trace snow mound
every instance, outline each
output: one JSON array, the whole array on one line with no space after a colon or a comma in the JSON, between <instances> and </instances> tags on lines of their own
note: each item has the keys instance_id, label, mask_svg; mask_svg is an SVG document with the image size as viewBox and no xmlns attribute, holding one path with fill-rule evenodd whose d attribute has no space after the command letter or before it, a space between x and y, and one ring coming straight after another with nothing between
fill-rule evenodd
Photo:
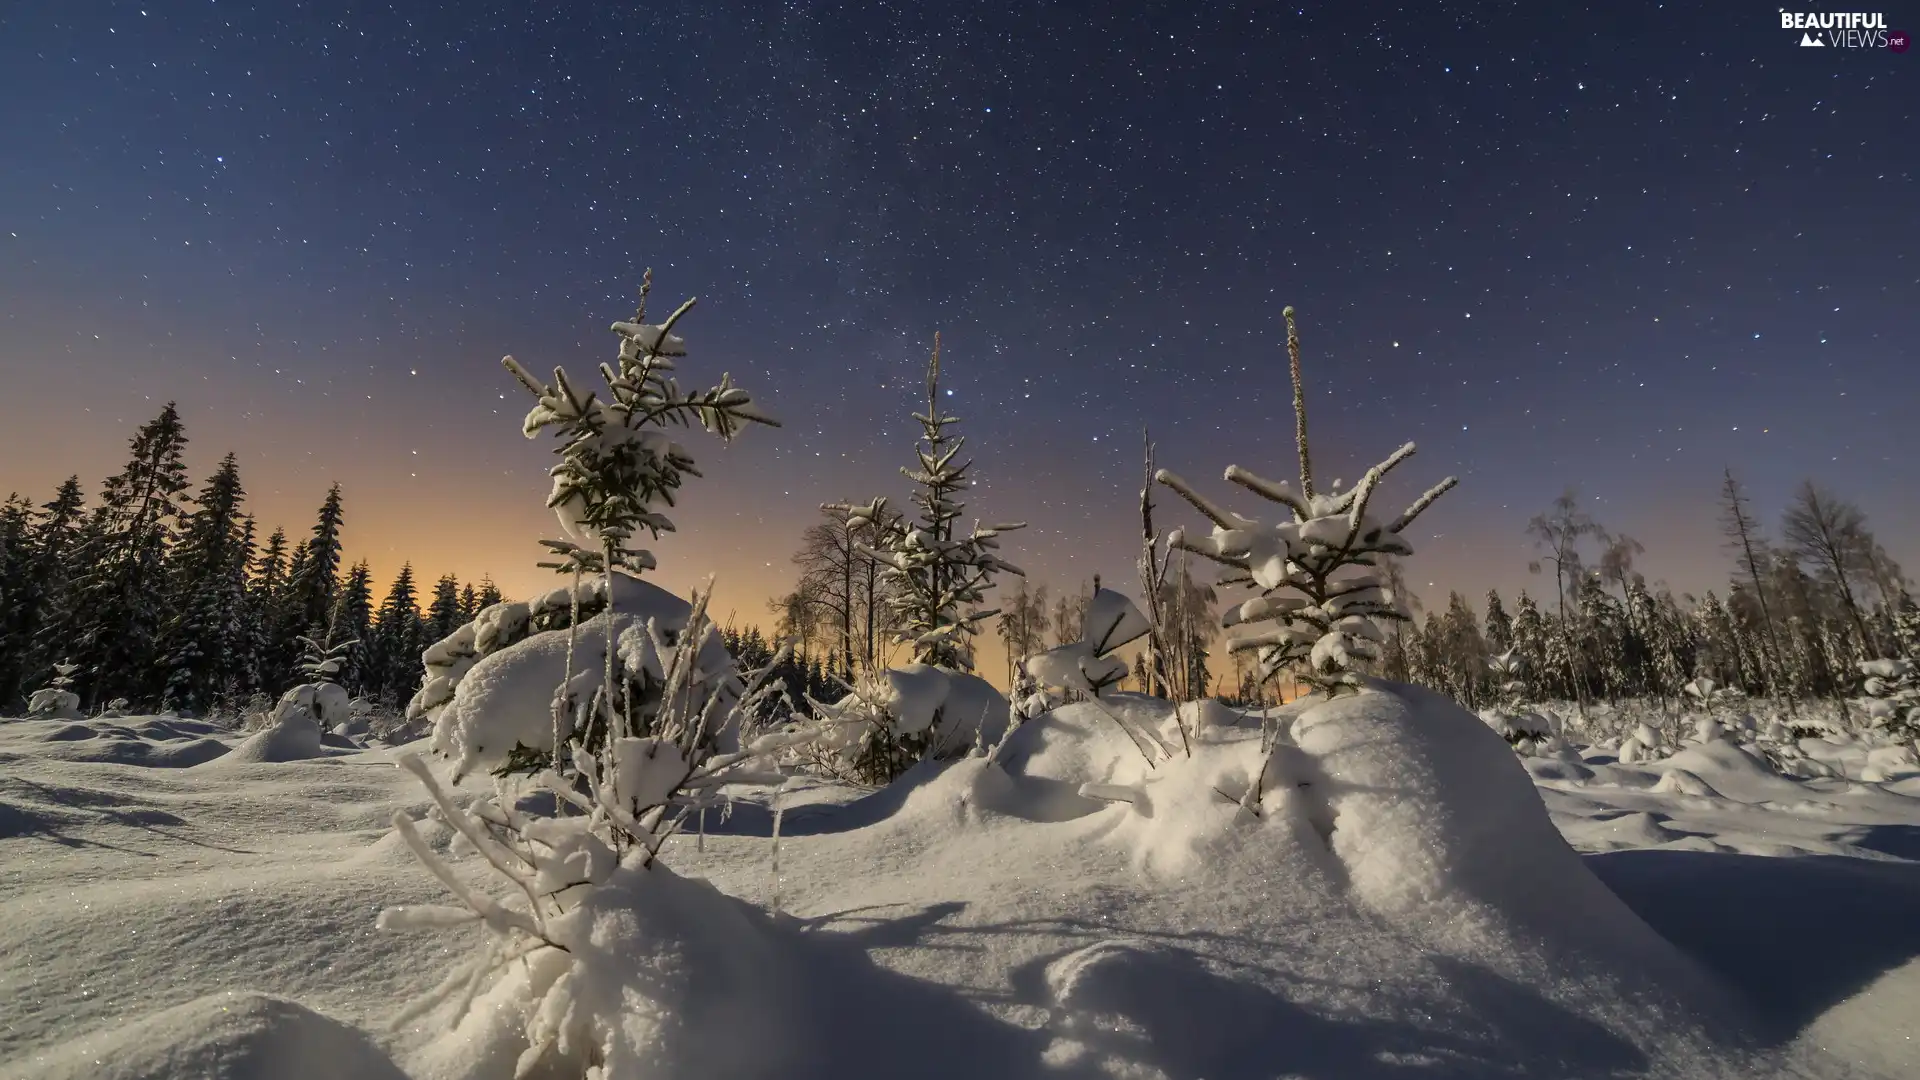
<instances>
[{"instance_id":1,"label":"snow mound","mask_svg":"<svg viewBox=\"0 0 1920 1080\"><path fill-rule=\"evenodd\" d=\"M1523 767L1535 780L1577 784L1593 780L1595 776L1594 770L1580 763L1554 758L1527 757L1522 760Z\"/></svg>"},{"instance_id":2,"label":"snow mound","mask_svg":"<svg viewBox=\"0 0 1920 1080\"><path fill-rule=\"evenodd\" d=\"M1114 718L1157 731L1173 723L1174 705L1165 699L1130 692L1115 692L1098 703L1082 702L1064 705L1025 722L1007 738L996 758L1013 774L1083 782L1111 780L1120 763L1140 758L1140 752Z\"/></svg>"},{"instance_id":3,"label":"snow mound","mask_svg":"<svg viewBox=\"0 0 1920 1080\"><path fill-rule=\"evenodd\" d=\"M1305 790L1324 802L1331 825L1330 847L1344 868L1353 893L1367 906L1426 937L1441 951L1468 955L1503 951L1503 943L1530 939L1553 949L1606 958L1626 969L1692 984L1704 1001L1717 997L1697 970L1596 879L1554 826L1531 779L1502 738L1478 718L1441 695L1416 686L1370 681L1363 692L1318 702L1300 713L1292 733L1326 780Z\"/></svg>"},{"instance_id":4,"label":"snow mound","mask_svg":"<svg viewBox=\"0 0 1920 1080\"><path fill-rule=\"evenodd\" d=\"M304 760L328 756L319 724L303 710L288 710L266 727L250 736L230 753L221 759L222 763L274 763Z\"/></svg>"},{"instance_id":5,"label":"snow mound","mask_svg":"<svg viewBox=\"0 0 1920 1080\"><path fill-rule=\"evenodd\" d=\"M286 999L256 993L231 992L204 997L76 1039L50 1051L34 1063L33 1075L41 1080L304 1080L406 1080L405 1074L362 1032Z\"/></svg>"},{"instance_id":6,"label":"snow mound","mask_svg":"<svg viewBox=\"0 0 1920 1080\"><path fill-rule=\"evenodd\" d=\"M1720 792L1698 775L1684 768L1669 767L1652 789L1655 793L1666 794L1676 794L1699 797L1719 797Z\"/></svg>"},{"instance_id":7,"label":"snow mound","mask_svg":"<svg viewBox=\"0 0 1920 1080\"><path fill-rule=\"evenodd\" d=\"M568 630L543 631L477 659L465 670L435 722L432 749L456 760L456 775L502 765L516 745L546 752L553 744L553 699L568 673ZM663 662L646 627L651 617L670 638L683 630L691 609L682 600L647 584L652 603L641 610L617 610L612 618L618 678L661 680ZM574 701L585 704L606 681L608 617L603 613L581 623L573 645L571 693ZM734 661L717 633L704 642L698 660L711 685L724 693L737 693ZM730 729L717 733L716 746L723 750L737 745L738 731ZM635 592L645 583L636 582L627 588Z\"/></svg>"},{"instance_id":8,"label":"snow mound","mask_svg":"<svg viewBox=\"0 0 1920 1080\"><path fill-rule=\"evenodd\" d=\"M1656 815L1645 811L1580 822L1562 827L1570 840L1589 850L1611 850L1658 847L1683 838L1683 834L1666 827Z\"/></svg>"},{"instance_id":9,"label":"snow mound","mask_svg":"<svg viewBox=\"0 0 1920 1080\"><path fill-rule=\"evenodd\" d=\"M1733 743L1723 739L1686 747L1653 767L1664 771L1678 788L1659 786L1656 791L1680 790L1688 794L1716 794L1743 802L1754 803L1776 800L1798 800L1804 797L1805 789L1799 784L1777 774ZM1687 789L1698 783L1709 789L1700 793ZM1688 775L1675 778L1680 772Z\"/></svg>"},{"instance_id":10,"label":"snow mound","mask_svg":"<svg viewBox=\"0 0 1920 1080\"><path fill-rule=\"evenodd\" d=\"M1033 1036L1000 1028L954 993L880 969L860 950L807 933L793 922L773 919L710 885L657 866L646 871L628 866L550 929L573 953L545 950L517 964L480 996L468 1014L406 1062L415 1080L511 1080L528 1043L529 1020L540 1035L561 1040L546 1061L559 1067L533 1075L644 1077L654 1080L819 1080L906 1075L953 1080L1008 1074L1009 1061L1037 1056Z\"/></svg>"},{"instance_id":11,"label":"snow mound","mask_svg":"<svg viewBox=\"0 0 1920 1080\"><path fill-rule=\"evenodd\" d=\"M454 758L458 773L501 765L516 745L548 751L553 743L553 699L567 675L568 631L560 630L539 633L504 649L479 658L463 675L434 727L433 749ZM578 698L586 701L605 681L607 618L600 616L583 622L573 646L572 688ZM620 634L643 623L637 616L623 615L615 618L616 649Z\"/></svg>"},{"instance_id":12,"label":"snow mound","mask_svg":"<svg viewBox=\"0 0 1920 1080\"><path fill-rule=\"evenodd\" d=\"M151 718L129 725L101 719L71 722L28 719L17 722L15 737L22 741L41 744L35 752L51 759L68 762L165 768L188 768L227 754L230 746L206 735L219 729L212 725L169 718Z\"/></svg>"},{"instance_id":13,"label":"snow mound","mask_svg":"<svg viewBox=\"0 0 1920 1080\"><path fill-rule=\"evenodd\" d=\"M1009 707L1005 697L978 675L911 662L884 671L886 697L880 703L894 720L894 731L902 736L930 732L932 745L943 748L963 747L977 741L996 742L1005 734Z\"/></svg>"}]
</instances>

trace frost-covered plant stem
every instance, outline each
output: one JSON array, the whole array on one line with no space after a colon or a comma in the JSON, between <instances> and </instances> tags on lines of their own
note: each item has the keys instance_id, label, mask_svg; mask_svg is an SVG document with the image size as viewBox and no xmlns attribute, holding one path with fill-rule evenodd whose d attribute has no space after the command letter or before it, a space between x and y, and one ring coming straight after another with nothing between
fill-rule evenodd
<instances>
[{"instance_id":1,"label":"frost-covered plant stem","mask_svg":"<svg viewBox=\"0 0 1920 1080\"><path fill-rule=\"evenodd\" d=\"M602 686L607 710L607 726L610 736L615 732L613 717L624 715L617 700L620 688L616 680L617 649L616 613L614 566L619 554L616 537L610 533L603 543L603 559L606 600L605 608L606 632L605 666ZM633 733L623 730L618 733L624 735Z\"/></svg>"},{"instance_id":2,"label":"frost-covered plant stem","mask_svg":"<svg viewBox=\"0 0 1920 1080\"><path fill-rule=\"evenodd\" d=\"M1157 689L1167 694L1172 692L1165 661L1167 630L1161 592L1167 580L1167 565L1160 555L1159 538L1153 523L1154 446L1147 429L1143 427L1143 481L1140 498L1142 545L1138 566L1151 627L1147 647L1149 659L1146 669L1154 686L1141 688L1142 692L1151 693Z\"/></svg>"},{"instance_id":3,"label":"frost-covered plant stem","mask_svg":"<svg viewBox=\"0 0 1920 1080\"><path fill-rule=\"evenodd\" d=\"M1315 495L1307 430L1306 405L1301 365L1301 349L1292 305L1282 309L1286 327L1296 429L1296 445L1300 469L1301 490L1304 497L1310 501Z\"/></svg>"}]
</instances>

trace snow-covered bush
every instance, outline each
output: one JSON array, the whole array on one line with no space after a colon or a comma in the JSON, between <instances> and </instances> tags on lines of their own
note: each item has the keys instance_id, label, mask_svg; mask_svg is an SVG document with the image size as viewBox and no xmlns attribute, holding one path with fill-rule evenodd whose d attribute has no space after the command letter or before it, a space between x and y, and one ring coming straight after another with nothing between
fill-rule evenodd
<instances>
[{"instance_id":1,"label":"snow-covered bush","mask_svg":"<svg viewBox=\"0 0 1920 1080\"><path fill-rule=\"evenodd\" d=\"M1167 537L1169 546L1198 554L1241 572L1221 584L1256 587L1261 595L1229 609L1223 621L1227 627L1269 624L1270 628L1232 639L1232 651L1257 651L1263 680L1289 667L1304 665L1303 680L1331 694L1359 686L1359 667L1376 659L1383 635L1375 619L1409 620L1407 609L1375 570L1383 556L1411 556L1412 547L1400 534L1414 519L1458 481L1451 476L1426 492L1397 517L1383 524L1368 514L1373 495L1384 476L1416 451L1410 442L1367 471L1358 484L1342 493L1337 480L1329 494L1316 491L1309 450L1297 331L1290 306L1286 310L1300 472L1299 492L1235 465L1225 469L1225 479L1286 508L1292 519L1270 524L1220 508L1172 472L1159 469L1156 478L1180 494L1214 525L1209 536L1195 538L1178 529Z\"/></svg>"},{"instance_id":2,"label":"snow-covered bush","mask_svg":"<svg viewBox=\"0 0 1920 1080\"><path fill-rule=\"evenodd\" d=\"M1104 700L1113 694L1129 672L1127 663L1112 652L1151 633L1151 623L1126 596L1110 590L1096 588L1082 617L1080 638L1029 658L1024 669L1038 684L1051 690L1083 695L1125 731L1149 762L1172 757L1173 746L1153 726L1134 723L1126 713L1108 708ZM1183 721L1180 726L1182 748L1191 753L1191 744Z\"/></svg>"},{"instance_id":3,"label":"snow-covered bush","mask_svg":"<svg viewBox=\"0 0 1920 1080\"><path fill-rule=\"evenodd\" d=\"M1623 765L1651 761L1668 756L1672 748L1662 733L1651 725L1643 722L1635 727L1633 733L1622 742L1618 751L1618 759Z\"/></svg>"},{"instance_id":4,"label":"snow-covered bush","mask_svg":"<svg viewBox=\"0 0 1920 1080\"><path fill-rule=\"evenodd\" d=\"M404 811L393 818L400 837L459 903L387 908L378 920L383 929L415 929L480 923L487 931L486 945L398 1019L403 1023L451 999L459 1002L439 1051L494 1065L496 1073L470 1068L472 1077L577 1076L621 1080L643 1076L642 1065L676 1037L672 1022L638 1022L635 1017L672 1018L681 1004L665 988L668 973L644 961L656 950L674 951L674 942L657 940L662 927L645 915L695 886L657 864L661 846L698 810L713 803L722 785L778 779L767 773L773 758L812 736L808 731L763 735L741 751L716 754L708 732L735 723L779 684L768 681L773 664L751 675L745 693L735 699L692 694L705 644L717 637L702 593L695 596L684 635L661 655L663 684L658 707L644 716L615 706L611 729L594 750L574 742L569 776L549 767L531 777L531 789L575 813L554 818L527 813L517 778L499 778L494 796L464 808L456 804L421 758L407 753L399 762L426 786L441 818L491 867L502 887L500 894L473 888L434 851ZM484 994L485 1009L469 1012Z\"/></svg>"},{"instance_id":5,"label":"snow-covered bush","mask_svg":"<svg viewBox=\"0 0 1920 1080\"><path fill-rule=\"evenodd\" d=\"M658 704L663 688L662 656L680 644L692 611L687 601L621 571L613 575L615 602L613 614L602 613L566 629L540 631L513 639L510 644L481 653L468 643L493 644L488 628L504 625L483 616L427 652L428 666L452 654L453 665L440 668L437 703L414 714L432 722L433 750L454 760L458 774L475 769L525 771L545 765L553 748L555 695L565 716L579 719L606 684L608 620L613 626L615 696L642 713ZM717 634L700 644L698 667L689 692L737 700L742 689L734 663ZM499 605L495 608L566 607L565 586L531 604ZM721 750L733 749L741 732L730 724L709 734ZM581 581L582 591L604 594L605 577ZM566 733L588 733L593 724L566 727Z\"/></svg>"},{"instance_id":6,"label":"snow-covered bush","mask_svg":"<svg viewBox=\"0 0 1920 1080\"><path fill-rule=\"evenodd\" d=\"M84 718L80 708L80 699L71 689L73 677L81 669L78 665L62 662L54 665L54 675L47 685L31 694L28 706L28 717L34 719L79 720Z\"/></svg>"},{"instance_id":7,"label":"snow-covered bush","mask_svg":"<svg viewBox=\"0 0 1920 1080\"><path fill-rule=\"evenodd\" d=\"M1488 668L1493 677L1499 704L1495 708L1480 710L1478 715L1521 754L1539 754L1555 743L1561 733L1552 714L1523 707L1525 662L1516 649L1509 649L1488 659Z\"/></svg>"},{"instance_id":8,"label":"snow-covered bush","mask_svg":"<svg viewBox=\"0 0 1920 1080\"><path fill-rule=\"evenodd\" d=\"M349 649L359 644L355 640L328 646L301 636L298 640L304 654L297 668L307 681L291 688L282 695L269 719L269 726L310 723L321 733L350 720L350 697L343 687L332 681L344 666Z\"/></svg>"},{"instance_id":9,"label":"snow-covered bush","mask_svg":"<svg viewBox=\"0 0 1920 1080\"><path fill-rule=\"evenodd\" d=\"M1003 736L1010 721L1010 703L985 680L970 672L954 671L918 662L861 675L848 695L833 703L809 699L815 718L814 762L827 772L859 783L888 784L921 760L958 756L977 744L994 744Z\"/></svg>"},{"instance_id":10,"label":"snow-covered bush","mask_svg":"<svg viewBox=\"0 0 1920 1080\"><path fill-rule=\"evenodd\" d=\"M1092 596L1082 617L1080 638L1028 658L1025 671L1043 686L1098 697L1116 688L1130 674L1126 661L1113 655L1114 651L1149 634L1151 623L1126 596L1110 590L1098 589Z\"/></svg>"},{"instance_id":11,"label":"snow-covered bush","mask_svg":"<svg viewBox=\"0 0 1920 1080\"><path fill-rule=\"evenodd\" d=\"M1904 739L1920 739L1920 674L1909 660L1883 658L1860 663L1860 670L1865 677L1863 688L1869 699L1866 706L1867 714L1876 727L1883 728L1891 736Z\"/></svg>"}]
</instances>

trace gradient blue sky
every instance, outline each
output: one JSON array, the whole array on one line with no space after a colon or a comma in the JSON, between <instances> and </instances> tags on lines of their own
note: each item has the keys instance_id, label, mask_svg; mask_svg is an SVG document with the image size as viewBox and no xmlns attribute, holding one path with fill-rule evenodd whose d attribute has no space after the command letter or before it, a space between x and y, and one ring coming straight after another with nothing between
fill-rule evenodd
<instances>
[{"instance_id":1,"label":"gradient blue sky","mask_svg":"<svg viewBox=\"0 0 1920 1080\"><path fill-rule=\"evenodd\" d=\"M1724 580L1713 505L1721 468L1734 466L1768 520L1808 475L1862 504L1895 557L1920 564L1920 501L1912 498L1920 237L1915 52L1800 48L1769 6L1717 5L751 4L68 3L0 10L0 484L44 499L68 472L97 488L137 424L178 398L200 477L232 448L262 521L304 529L329 482L346 487L349 557L533 588L548 451L518 434L524 403L497 358L591 372L647 265L667 300L695 293L688 381L732 373L787 424L728 449L690 439L709 476L688 486L677 537L658 546L668 585L721 574L721 607L748 615L792 577L786 559L820 501L903 495L926 344L943 330L950 401L978 458L974 511L1032 522L1007 553L1056 588L1096 573L1131 582L1140 425L1151 423L1163 463L1210 487L1228 462L1285 475L1292 461L1280 307L1299 308L1322 474L1353 476L1406 438L1422 447L1390 498L1406 499L1450 471L1463 481L1424 521L1414 577L1428 597L1527 585L1525 520L1572 484L1604 523L1642 539L1648 575L1694 591Z\"/></svg>"}]
</instances>

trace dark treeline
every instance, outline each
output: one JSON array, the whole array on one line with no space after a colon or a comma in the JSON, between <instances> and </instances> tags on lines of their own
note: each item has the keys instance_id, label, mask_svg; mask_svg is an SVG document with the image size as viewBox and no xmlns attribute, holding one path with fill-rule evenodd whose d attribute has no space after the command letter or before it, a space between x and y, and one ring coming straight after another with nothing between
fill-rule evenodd
<instances>
[{"instance_id":1,"label":"dark treeline","mask_svg":"<svg viewBox=\"0 0 1920 1080\"><path fill-rule=\"evenodd\" d=\"M1861 692L1860 662L1884 657L1920 659L1920 615L1904 572L1875 539L1861 510L1809 481L1796 490L1775 533L1756 519L1730 471L1720 493L1720 512L1731 571L1726 588L1696 597L1649 585L1633 564L1644 548L1630 537L1612 534L1585 512L1571 491L1528 526L1538 551L1542 601L1523 590L1511 605L1491 591L1480 613L1456 591L1444 607L1392 633L1381 661L1384 676L1430 685L1473 708L1497 703L1502 695L1488 662L1508 650L1519 661L1517 683L1527 701L1616 701L1626 698L1678 698L1686 683L1700 676L1752 696L1792 702L1823 698L1842 701Z\"/></svg>"},{"instance_id":2,"label":"dark treeline","mask_svg":"<svg viewBox=\"0 0 1920 1080\"><path fill-rule=\"evenodd\" d=\"M367 563L345 564L340 539L345 514L338 485L327 492L309 531L291 537L279 527L263 538L247 507L239 470L232 453L194 490L185 463L186 431L172 403L134 435L127 466L104 482L90 506L78 476L70 478L43 504L15 493L0 505L0 715L19 714L29 693L47 682L57 662L77 664L73 689L90 712L124 699L130 707L233 712L258 693L273 697L298 681L299 637L326 644L357 640L339 681L351 692L394 708L403 705L421 683L421 651L500 597L490 581L464 586L449 575L427 585L405 565L377 604Z\"/></svg>"}]
</instances>

